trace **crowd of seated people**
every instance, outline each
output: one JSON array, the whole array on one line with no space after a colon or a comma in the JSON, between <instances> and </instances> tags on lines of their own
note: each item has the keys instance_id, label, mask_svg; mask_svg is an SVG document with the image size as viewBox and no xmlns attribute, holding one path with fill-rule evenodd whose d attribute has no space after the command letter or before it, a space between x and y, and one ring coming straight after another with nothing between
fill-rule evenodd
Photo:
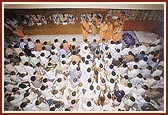
<instances>
[{"instance_id":1,"label":"crowd of seated people","mask_svg":"<svg viewBox=\"0 0 168 115\"><path fill-rule=\"evenodd\" d=\"M68 42L65 38L62 42L58 39L54 39L51 43L47 41L41 43L40 38L35 40L35 41L30 38L26 38L8 45L8 48L5 48L3 84L4 84L4 105L6 111L164 111L164 81L165 77L163 73L164 69L164 61L161 52L164 50L161 42L158 43L154 42L149 47L142 44L137 44L132 47L123 47L122 42L105 42L105 38L98 42L95 38L90 42L86 39L79 44L75 40L79 38L72 38L72 41Z\"/></svg>"}]
</instances>

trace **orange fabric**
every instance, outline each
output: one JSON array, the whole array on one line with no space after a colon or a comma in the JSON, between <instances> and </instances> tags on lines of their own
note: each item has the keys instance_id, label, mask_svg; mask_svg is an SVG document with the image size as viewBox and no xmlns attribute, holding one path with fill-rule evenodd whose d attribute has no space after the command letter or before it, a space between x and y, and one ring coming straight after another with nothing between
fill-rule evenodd
<instances>
[{"instance_id":1,"label":"orange fabric","mask_svg":"<svg viewBox=\"0 0 168 115\"><path fill-rule=\"evenodd\" d=\"M103 24L103 22L100 27L100 33L99 31L100 39L101 41L105 36L105 32L107 32L107 24Z\"/></svg>"},{"instance_id":2,"label":"orange fabric","mask_svg":"<svg viewBox=\"0 0 168 115\"><path fill-rule=\"evenodd\" d=\"M122 33L123 23L120 21L115 21L114 25L113 38L112 40L115 42L119 41L122 37Z\"/></svg>"},{"instance_id":3,"label":"orange fabric","mask_svg":"<svg viewBox=\"0 0 168 115\"><path fill-rule=\"evenodd\" d=\"M39 43L35 43L35 50L37 51L41 51L43 46L43 44Z\"/></svg>"},{"instance_id":4,"label":"orange fabric","mask_svg":"<svg viewBox=\"0 0 168 115\"><path fill-rule=\"evenodd\" d=\"M95 36L97 32L96 21L97 20L94 20L91 26L92 34L94 36Z\"/></svg>"},{"instance_id":5,"label":"orange fabric","mask_svg":"<svg viewBox=\"0 0 168 115\"><path fill-rule=\"evenodd\" d=\"M67 53L70 49L70 45L68 43L64 43L63 45L63 49L67 50L66 51Z\"/></svg>"},{"instance_id":6,"label":"orange fabric","mask_svg":"<svg viewBox=\"0 0 168 115\"><path fill-rule=\"evenodd\" d=\"M88 35L89 28L90 30L89 23L85 21L82 23L82 33L83 39L87 39ZM83 27L84 27L84 28L83 29ZM85 29L86 29L86 30L85 31Z\"/></svg>"},{"instance_id":7,"label":"orange fabric","mask_svg":"<svg viewBox=\"0 0 168 115\"><path fill-rule=\"evenodd\" d=\"M18 37L23 38L25 37L25 35L21 29L16 28L16 32L15 30L14 32Z\"/></svg>"},{"instance_id":8,"label":"orange fabric","mask_svg":"<svg viewBox=\"0 0 168 115\"><path fill-rule=\"evenodd\" d=\"M111 24L107 24L107 31L104 36L105 41L107 41L111 39L113 34L112 35L113 31L113 25Z\"/></svg>"}]
</instances>

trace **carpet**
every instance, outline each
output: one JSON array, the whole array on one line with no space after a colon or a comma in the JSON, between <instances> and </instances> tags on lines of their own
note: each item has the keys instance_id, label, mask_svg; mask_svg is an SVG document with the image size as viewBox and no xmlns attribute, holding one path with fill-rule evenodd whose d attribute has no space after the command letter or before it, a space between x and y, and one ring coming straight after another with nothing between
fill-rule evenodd
<instances>
[{"instance_id":1,"label":"carpet","mask_svg":"<svg viewBox=\"0 0 168 115\"><path fill-rule=\"evenodd\" d=\"M133 32L135 31L123 31L122 36L121 42L123 43L124 47L131 47L136 44L139 43L138 39L135 33Z\"/></svg>"}]
</instances>

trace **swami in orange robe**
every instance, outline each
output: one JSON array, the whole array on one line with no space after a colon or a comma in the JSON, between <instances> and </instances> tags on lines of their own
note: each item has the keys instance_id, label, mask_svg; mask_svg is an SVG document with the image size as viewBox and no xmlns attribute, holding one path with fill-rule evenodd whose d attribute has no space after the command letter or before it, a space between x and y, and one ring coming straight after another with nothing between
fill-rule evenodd
<instances>
[{"instance_id":1,"label":"swami in orange robe","mask_svg":"<svg viewBox=\"0 0 168 115\"><path fill-rule=\"evenodd\" d=\"M105 36L106 31L107 33L107 25L105 21L103 21L103 22L100 26L100 32L99 33L100 37L100 41L103 41L101 40L106 38L104 38Z\"/></svg>"},{"instance_id":2,"label":"swami in orange robe","mask_svg":"<svg viewBox=\"0 0 168 115\"><path fill-rule=\"evenodd\" d=\"M87 39L89 32L90 28L89 23L89 19L87 17L86 20L83 21L82 25L81 29L82 27L82 32L83 40Z\"/></svg>"},{"instance_id":3,"label":"swami in orange robe","mask_svg":"<svg viewBox=\"0 0 168 115\"><path fill-rule=\"evenodd\" d=\"M17 37L18 36L20 38L24 38L25 36L25 35L22 30L22 29L17 28L13 31L14 35L15 33Z\"/></svg>"},{"instance_id":4,"label":"swami in orange robe","mask_svg":"<svg viewBox=\"0 0 168 115\"><path fill-rule=\"evenodd\" d=\"M120 41L122 37L123 23L121 22L119 18L114 22L114 28L113 35L113 39L111 39L115 42Z\"/></svg>"},{"instance_id":5,"label":"swami in orange robe","mask_svg":"<svg viewBox=\"0 0 168 115\"><path fill-rule=\"evenodd\" d=\"M106 30L104 38L107 43L108 40L112 40L111 39L113 35L113 26L111 22L108 22L107 27L107 32Z\"/></svg>"}]
</instances>

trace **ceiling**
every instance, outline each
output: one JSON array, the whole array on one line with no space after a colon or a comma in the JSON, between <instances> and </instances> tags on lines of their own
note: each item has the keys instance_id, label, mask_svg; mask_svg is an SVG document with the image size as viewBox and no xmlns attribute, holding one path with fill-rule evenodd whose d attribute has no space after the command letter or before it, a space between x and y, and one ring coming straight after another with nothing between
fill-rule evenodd
<instances>
[{"instance_id":1,"label":"ceiling","mask_svg":"<svg viewBox=\"0 0 168 115\"><path fill-rule=\"evenodd\" d=\"M164 10L164 7L166 7L166 3L164 2L45 2L32 2L34 3L28 2L3 2L3 7L6 9L42 9L59 8L94 8L111 9L135 9L152 10Z\"/></svg>"}]
</instances>

